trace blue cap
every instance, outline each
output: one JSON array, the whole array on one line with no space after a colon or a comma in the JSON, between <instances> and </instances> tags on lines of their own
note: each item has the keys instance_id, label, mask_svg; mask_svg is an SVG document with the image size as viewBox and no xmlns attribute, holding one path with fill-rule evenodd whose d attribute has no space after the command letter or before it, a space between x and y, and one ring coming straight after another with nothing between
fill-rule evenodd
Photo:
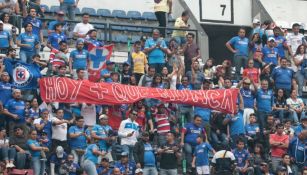
<instances>
[{"instance_id":1,"label":"blue cap","mask_svg":"<svg viewBox=\"0 0 307 175\"><path fill-rule=\"evenodd\" d=\"M126 65L130 66L130 63L127 61L123 63L124 67Z\"/></svg>"},{"instance_id":2,"label":"blue cap","mask_svg":"<svg viewBox=\"0 0 307 175\"><path fill-rule=\"evenodd\" d=\"M106 63L107 65L114 64L115 64L115 63L109 60L107 60Z\"/></svg>"},{"instance_id":3,"label":"blue cap","mask_svg":"<svg viewBox=\"0 0 307 175\"><path fill-rule=\"evenodd\" d=\"M123 152L122 151L121 156L128 156L128 152Z\"/></svg>"},{"instance_id":4,"label":"blue cap","mask_svg":"<svg viewBox=\"0 0 307 175\"><path fill-rule=\"evenodd\" d=\"M41 110L41 113L46 112L46 111L49 112L47 108L45 108Z\"/></svg>"}]
</instances>

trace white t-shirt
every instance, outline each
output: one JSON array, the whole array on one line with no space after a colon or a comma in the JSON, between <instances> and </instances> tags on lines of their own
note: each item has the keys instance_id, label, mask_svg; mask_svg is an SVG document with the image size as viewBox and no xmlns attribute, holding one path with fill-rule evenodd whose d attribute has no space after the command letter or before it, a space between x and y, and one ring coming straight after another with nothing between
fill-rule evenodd
<instances>
[{"instance_id":1,"label":"white t-shirt","mask_svg":"<svg viewBox=\"0 0 307 175\"><path fill-rule=\"evenodd\" d=\"M67 123L62 123L64 124L56 125L52 125L52 139L58 140L61 141L66 141L67 139ZM59 121L61 120L55 117L54 116L51 120L52 124L53 123L57 121Z\"/></svg>"},{"instance_id":2,"label":"white t-shirt","mask_svg":"<svg viewBox=\"0 0 307 175\"><path fill-rule=\"evenodd\" d=\"M7 144L9 144L9 140L7 139L0 139L0 147L4 145L5 144L9 145Z\"/></svg>"},{"instance_id":3,"label":"white t-shirt","mask_svg":"<svg viewBox=\"0 0 307 175\"><path fill-rule=\"evenodd\" d=\"M296 109L300 108L303 103L302 99L298 98L294 101L292 98L288 98L286 101L287 105L291 106Z\"/></svg>"},{"instance_id":4,"label":"white t-shirt","mask_svg":"<svg viewBox=\"0 0 307 175\"><path fill-rule=\"evenodd\" d=\"M306 55L307 57L307 55L303 54L304 55L299 54L301 55L296 55L294 58L295 60L300 61L304 59L305 58L307 58ZM299 65L300 66L296 66L294 63L293 66L292 65L294 72L298 72L296 71L301 70L301 66Z\"/></svg>"},{"instance_id":5,"label":"white t-shirt","mask_svg":"<svg viewBox=\"0 0 307 175\"><path fill-rule=\"evenodd\" d=\"M85 117L84 118L84 124L90 126L92 126L96 124L96 108L94 104L88 105L83 103L81 109L81 116Z\"/></svg>"},{"instance_id":6,"label":"white t-shirt","mask_svg":"<svg viewBox=\"0 0 307 175\"><path fill-rule=\"evenodd\" d=\"M86 24L82 23L78 23L78 25L77 23L73 31L75 33L76 33L84 35L87 34L88 31L94 29L93 25L92 25L88 23Z\"/></svg>"},{"instance_id":7,"label":"white t-shirt","mask_svg":"<svg viewBox=\"0 0 307 175\"><path fill-rule=\"evenodd\" d=\"M302 43L306 43L306 41L303 34L299 33L296 35L293 33L289 33L287 36L287 43L290 47L291 46L292 53L295 53L299 45L304 44Z\"/></svg>"}]
</instances>

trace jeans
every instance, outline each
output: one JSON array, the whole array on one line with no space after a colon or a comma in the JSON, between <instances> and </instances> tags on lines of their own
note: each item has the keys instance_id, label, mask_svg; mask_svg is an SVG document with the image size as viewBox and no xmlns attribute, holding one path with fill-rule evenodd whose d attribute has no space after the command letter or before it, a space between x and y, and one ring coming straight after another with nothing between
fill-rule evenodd
<instances>
[{"instance_id":1,"label":"jeans","mask_svg":"<svg viewBox=\"0 0 307 175\"><path fill-rule=\"evenodd\" d=\"M281 161L282 161L282 158L277 157L273 157L271 158L272 162L272 168L275 173L277 168L279 166Z\"/></svg>"},{"instance_id":2,"label":"jeans","mask_svg":"<svg viewBox=\"0 0 307 175\"><path fill-rule=\"evenodd\" d=\"M21 153L19 151L16 155L16 161L17 159L15 166L16 164L16 168L19 169L24 169L25 167L27 156L25 153Z\"/></svg>"},{"instance_id":3,"label":"jeans","mask_svg":"<svg viewBox=\"0 0 307 175\"><path fill-rule=\"evenodd\" d=\"M130 161L134 161L133 153L133 149L135 147L132 145L122 145L123 152L125 152L129 153L129 159Z\"/></svg>"},{"instance_id":4,"label":"jeans","mask_svg":"<svg viewBox=\"0 0 307 175\"><path fill-rule=\"evenodd\" d=\"M157 135L158 139L158 145L161 146L165 144L166 144L166 135L164 134L159 134Z\"/></svg>"},{"instance_id":5,"label":"jeans","mask_svg":"<svg viewBox=\"0 0 307 175\"><path fill-rule=\"evenodd\" d=\"M153 63L148 65L151 67L154 67L157 73L161 73L163 68L165 65L165 63ZM150 58L149 59L150 61Z\"/></svg>"},{"instance_id":6,"label":"jeans","mask_svg":"<svg viewBox=\"0 0 307 175\"><path fill-rule=\"evenodd\" d=\"M185 157L187 164L187 170L191 169L192 157L192 156L194 152L195 146L193 146L188 143L184 143L184 149Z\"/></svg>"},{"instance_id":7,"label":"jeans","mask_svg":"<svg viewBox=\"0 0 307 175\"><path fill-rule=\"evenodd\" d=\"M215 145L218 145L223 144L225 147L228 143L227 136L225 133L216 134L218 133L212 131L211 134L212 143Z\"/></svg>"},{"instance_id":8,"label":"jeans","mask_svg":"<svg viewBox=\"0 0 307 175\"><path fill-rule=\"evenodd\" d=\"M234 64L236 69L235 75L235 79L238 80L240 80L241 76L240 75L241 68L245 68L248 58L247 56L239 55L235 55L233 59Z\"/></svg>"},{"instance_id":9,"label":"jeans","mask_svg":"<svg viewBox=\"0 0 307 175\"><path fill-rule=\"evenodd\" d=\"M16 149L13 147L2 147L4 148L0 148L1 152L1 155L3 156L1 156L3 160L8 161L6 160L13 161L15 159L16 153Z\"/></svg>"},{"instance_id":10,"label":"jeans","mask_svg":"<svg viewBox=\"0 0 307 175\"><path fill-rule=\"evenodd\" d=\"M35 56L36 52L32 51L34 52L28 52L21 50L20 49L19 56L21 61L27 63L31 63L32 62L32 58L34 54Z\"/></svg>"},{"instance_id":11,"label":"jeans","mask_svg":"<svg viewBox=\"0 0 307 175\"><path fill-rule=\"evenodd\" d=\"M64 10L65 15L66 13L68 18L70 20L75 20L75 9L74 4L70 4L62 3L60 4L60 8L63 12Z\"/></svg>"},{"instance_id":12,"label":"jeans","mask_svg":"<svg viewBox=\"0 0 307 175\"><path fill-rule=\"evenodd\" d=\"M274 110L273 113L280 121L281 122L283 122L286 117L288 117L288 111L282 110Z\"/></svg>"},{"instance_id":13,"label":"jeans","mask_svg":"<svg viewBox=\"0 0 307 175\"><path fill-rule=\"evenodd\" d=\"M46 168L45 164L45 160L41 160L40 157L32 157L32 167L34 171L34 175L43 175L45 171L45 166Z\"/></svg>"},{"instance_id":14,"label":"jeans","mask_svg":"<svg viewBox=\"0 0 307 175\"><path fill-rule=\"evenodd\" d=\"M177 175L178 173L177 174L177 169L160 169L160 173L159 171L160 175Z\"/></svg>"},{"instance_id":15,"label":"jeans","mask_svg":"<svg viewBox=\"0 0 307 175\"><path fill-rule=\"evenodd\" d=\"M174 37L176 41L179 45L184 45L186 42L186 37L180 36L176 36Z\"/></svg>"},{"instance_id":16,"label":"jeans","mask_svg":"<svg viewBox=\"0 0 307 175\"><path fill-rule=\"evenodd\" d=\"M180 105L179 104L178 109L179 107L180 117L184 116L186 121L186 123L192 122L192 120L194 116L193 106L188 107Z\"/></svg>"},{"instance_id":17,"label":"jeans","mask_svg":"<svg viewBox=\"0 0 307 175\"><path fill-rule=\"evenodd\" d=\"M267 115L271 112L259 111L257 111L257 118L259 123L260 131L262 134L263 132L263 128L265 128L267 119Z\"/></svg>"},{"instance_id":18,"label":"jeans","mask_svg":"<svg viewBox=\"0 0 307 175\"><path fill-rule=\"evenodd\" d=\"M85 160L84 163L84 167L83 167L85 172L86 172L87 175L98 175L97 172L95 163L89 160Z\"/></svg>"},{"instance_id":19,"label":"jeans","mask_svg":"<svg viewBox=\"0 0 307 175\"><path fill-rule=\"evenodd\" d=\"M295 77L297 81L298 87L298 95L301 96L302 96L302 91L304 83L304 76L300 70L299 70L295 73Z\"/></svg>"},{"instance_id":20,"label":"jeans","mask_svg":"<svg viewBox=\"0 0 307 175\"><path fill-rule=\"evenodd\" d=\"M153 166L149 167L146 167L146 165L143 169L143 174L146 175L158 175L158 173L156 167L151 167Z\"/></svg>"},{"instance_id":21,"label":"jeans","mask_svg":"<svg viewBox=\"0 0 307 175\"><path fill-rule=\"evenodd\" d=\"M168 18L167 20L168 14L165 12L161 11L157 11L156 13L155 11L155 14L159 24L159 27L165 27L167 26ZM159 28L160 33L165 39L166 33L166 32L165 28ZM156 72L158 72L157 70Z\"/></svg>"},{"instance_id":22,"label":"jeans","mask_svg":"<svg viewBox=\"0 0 307 175\"><path fill-rule=\"evenodd\" d=\"M78 164L80 161L81 165L84 159L84 155L82 155L78 154L76 150L72 149L71 152L72 155L74 155L74 163ZM82 165L81 166L82 168Z\"/></svg>"},{"instance_id":23,"label":"jeans","mask_svg":"<svg viewBox=\"0 0 307 175\"><path fill-rule=\"evenodd\" d=\"M293 124L299 124L299 121L297 112L293 111L295 110L290 110L290 117L293 122ZM302 111L301 113L301 117L304 116L305 116L305 112Z\"/></svg>"}]
</instances>

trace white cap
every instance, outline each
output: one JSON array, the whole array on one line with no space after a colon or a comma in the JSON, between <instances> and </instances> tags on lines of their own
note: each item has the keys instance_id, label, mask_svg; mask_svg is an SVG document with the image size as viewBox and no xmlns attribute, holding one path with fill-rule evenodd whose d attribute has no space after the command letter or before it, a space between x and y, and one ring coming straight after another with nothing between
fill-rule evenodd
<instances>
[{"instance_id":1,"label":"white cap","mask_svg":"<svg viewBox=\"0 0 307 175\"><path fill-rule=\"evenodd\" d=\"M270 38L269 36L268 41L274 41L275 43L275 38L271 37Z\"/></svg>"},{"instance_id":2,"label":"white cap","mask_svg":"<svg viewBox=\"0 0 307 175\"><path fill-rule=\"evenodd\" d=\"M108 119L108 116L104 114L103 114L99 116L99 120L102 119Z\"/></svg>"},{"instance_id":3,"label":"white cap","mask_svg":"<svg viewBox=\"0 0 307 175\"><path fill-rule=\"evenodd\" d=\"M143 173L143 170L141 168L137 168L139 169L136 169L135 173Z\"/></svg>"},{"instance_id":4,"label":"white cap","mask_svg":"<svg viewBox=\"0 0 307 175\"><path fill-rule=\"evenodd\" d=\"M260 24L260 20L256 19L254 19L253 22L253 24Z\"/></svg>"},{"instance_id":5,"label":"white cap","mask_svg":"<svg viewBox=\"0 0 307 175\"><path fill-rule=\"evenodd\" d=\"M56 149L56 156L59 158L63 158L64 154L64 150L62 146L58 146Z\"/></svg>"},{"instance_id":6,"label":"white cap","mask_svg":"<svg viewBox=\"0 0 307 175\"><path fill-rule=\"evenodd\" d=\"M4 24L2 20L0 20L0 24Z\"/></svg>"}]
</instances>

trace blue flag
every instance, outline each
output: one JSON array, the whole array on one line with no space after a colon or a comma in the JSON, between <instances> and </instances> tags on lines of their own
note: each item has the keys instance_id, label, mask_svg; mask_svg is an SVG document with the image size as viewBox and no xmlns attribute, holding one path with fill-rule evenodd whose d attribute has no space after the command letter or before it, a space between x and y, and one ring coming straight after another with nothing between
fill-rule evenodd
<instances>
[{"instance_id":1,"label":"blue flag","mask_svg":"<svg viewBox=\"0 0 307 175\"><path fill-rule=\"evenodd\" d=\"M40 67L36 64L35 63L31 64L29 64L19 61L17 61L9 59L4 59L4 63L6 71L8 72L11 78L11 83L18 89L37 89L38 87L38 80L41 76L40 70L41 71Z\"/></svg>"}]
</instances>

